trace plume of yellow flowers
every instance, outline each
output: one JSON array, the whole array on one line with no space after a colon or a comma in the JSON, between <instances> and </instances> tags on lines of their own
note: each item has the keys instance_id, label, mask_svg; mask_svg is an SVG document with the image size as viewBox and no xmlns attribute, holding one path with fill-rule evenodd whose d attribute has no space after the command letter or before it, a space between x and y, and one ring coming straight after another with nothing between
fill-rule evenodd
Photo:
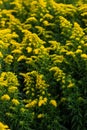
<instances>
[{"instance_id":1,"label":"plume of yellow flowers","mask_svg":"<svg viewBox=\"0 0 87 130\"><path fill-rule=\"evenodd\" d=\"M0 130L10 130L7 125L4 125L1 121L0 123Z\"/></svg>"},{"instance_id":2,"label":"plume of yellow flowers","mask_svg":"<svg viewBox=\"0 0 87 130\"><path fill-rule=\"evenodd\" d=\"M8 100L6 101L10 100L10 96L8 94L4 94L1 98L1 100Z\"/></svg>"},{"instance_id":3,"label":"plume of yellow flowers","mask_svg":"<svg viewBox=\"0 0 87 130\"><path fill-rule=\"evenodd\" d=\"M18 105L20 104L18 100L16 99L12 99L12 103L17 106Z\"/></svg>"},{"instance_id":4,"label":"plume of yellow flowers","mask_svg":"<svg viewBox=\"0 0 87 130\"><path fill-rule=\"evenodd\" d=\"M54 106L55 107L57 107L57 103L56 100L52 100L54 99L50 100L50 104Z\"/></svg>"}]
</instances>

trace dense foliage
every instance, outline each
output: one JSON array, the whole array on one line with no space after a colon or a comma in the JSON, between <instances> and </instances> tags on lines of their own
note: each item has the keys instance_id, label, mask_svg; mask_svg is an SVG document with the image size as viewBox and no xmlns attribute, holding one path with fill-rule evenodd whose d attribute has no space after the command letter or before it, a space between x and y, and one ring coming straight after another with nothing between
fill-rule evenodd
<instances>
[{"instance_id":1,"label":"dense foliage","mask_svg":"<svg viewBox=\"0 0 87 130\"><path fill-rule=\"evenodd\" d=\"M23 0L0 0L0 130L50 130L87 130L87 5L86 0Z\"/></svg>"}]
</instances>

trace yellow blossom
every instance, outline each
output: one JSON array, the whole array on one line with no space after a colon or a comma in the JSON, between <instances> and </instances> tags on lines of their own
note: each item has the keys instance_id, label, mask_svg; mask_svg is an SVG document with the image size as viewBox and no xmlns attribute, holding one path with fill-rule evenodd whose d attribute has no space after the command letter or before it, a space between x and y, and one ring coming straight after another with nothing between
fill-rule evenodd
<instances>
[{"instance_id":1,"label":"yellow blossom","mask_svg":"<svg viewBox=\"0 0 87 130\"><path fill-rule=\"evenodd\" d=\"M31 47L27 47L26 49L28 53L31 53L32 52L32 48Z\"/></svg>"},{"instance_id":2,"label":"yellow blossom","mask_svg":"<svg viewBox=\"0 0 87 130\"><path fill-rule=\"evenodd\" d=\"M31 64L33 61L33 59L31 58L27 58L26 61L27 64Z\"/></svg>"},{"instance_id":3,"label":"yellow blossom","mask_svg":"<svg viewBox=\"0 0 87 130\"><path fill-rule=\"evenodd\" d=\"M74 83L71 83L66 87L70 88L74 87Z\"/></svg>"},{"instance_id":4,"label":"yellow blossom","mask_svg":"<svg viewBox=\"0 0 87 130\"><path fill-rule=\"evenodd\" d=\"M61 99L61 102L65 102L66 100L65 96L64 98L63 96Z\"/></svg>"},{"instance_id":5,"label":"yellow blossom","mask_svg":"<svg viewBox=\"0 0 87 130\"><path fill-rule=\"evenodd\" d=\"M82 52L82 50L81 49L77 49L75 53L77 54L81 54Z\"/></svg>"},{"instance_id":6,"label":"yellow blossom","mask_svg":"<svg viewBox=\"0 0 87 130\"><path fill-rule=\"evenodd\" d=\"M36 94L33 93L30 95L34 96Z\"/></svg>"},{"instance_id":7,"label":"yellow blossom","mask_svg":"<svg viewBox=\"0 0 87 130\"><path fill-rule=\"evenodd\" d=\"M10 130L7 125L4 125L1 121L0 123L0 130Z\"/></svg>"},{"instance_id":8,"label":"yellow blossom","mask_svg":"<svg viewBox=\"0 0 87 130\"><path fill-rule=\"evenodd\" d=\"M39 107L43 105L44 103L43 99L42 101L41 99L38 103L38 105Z\"/></svg>"},{"instance_id":9,"label":"yellow blossom","mask_svg":"<svg viewBox=\"0 0 87 130\"><path fill-rule=\"evenodd\" d=\"M22 60L25 60L26 58L26 56L22 55L16 60L19 62Z\"/></svg>"},{"instance_id":10,"label":"yellow blossom","mask_svg":"<svg viewBox=\"0 0 87 130\"><path fill-rule=\"evenodd\" d=\"M40 95L39 100L42 100L44 98L41 96Z\"/></svg>"},{"instance_id":11,"label":"yellow blossom","mask_svg":"<svg viewBox=\"0 0 87 130\"><path fill-rule=\"evenodd\" d=\"M10 100L10 98L8 94L4 94L1 98L1 100Z\"/></svg>"},{"instance_id":12,"label":"yellow blossom","mask_svg":"<svg viewBox=\"0 0 87 130\"><path fill-rule=\"evenodd\" d=\"M87 47L87 43L86 44L85 42L84 47Z\"/></svg>"},{"instance_id":13,"label":"yellow blossom","mask_svg":"<svg viewBox=\"0 0 87 130\"><path fill-rule=\"evenodd\" d=\"M1 51L0 54L0 58L3 58L3 55Z\"/></svg>"},{"instance_id":14,"label":"yellow blossom","mask_svg":"<svg viewBox=\"0 0 87 130\"><path fill-rule=\"evenodd\" d=\"M56 100L50 100L50 104L51 104L55 107L57 107L57 103Z\"/></svg>"},{"instance_id":15,"label":"yellow blossom","mask_svg":"<svg viewBox=\"0 0 87 130\"><path fill-rule=\"evenodd\" d=\"M17 87L13 86L12 86L8 88L8 90L10 93L14 93L17 89Z\"/></svg>"},{"instance_id":16,"label":"yellow blossom","mask_svg":"<svg viewBox=\"0 0 87 130\"><path fill-rule=\"evenodd\" d=\"M44 114L40 114L36 117L39 118L43 118L44 116Z\"/></svg>"},{"instance_id":17,"label":"yellow blossom","mask_svg":"<svg viewBox=\"0 0 87 130\"><path fill-rule=\"evenodd\" d=\"M12 51L12 53L19 54L21 54L22 53L20 49L16 49Z\"/></svg>"},{"instance_id":18,"label":"yellow blossom","mask_svg":"<svg viewBox=\"0 0 87 130\"><path fill-rule=\"evenodd\" d=\"M44 20L46 21L43 21L44 26L48 26L49 25L48 21Z\"/></svg>"},{"instance_id":19,"label":"yellow blossom","mask_svg":"<svg viewBox=\"0 0 87 130\"><path fill-rule=\"evenodd\" d=\"M45 7L46 6L46 2L43 0L39 0L40 5L43 7Z\"/></svg>"},{"instance_id":20,"label":"yellow blossom","mask_svg":"<svg viewBox=\"0 0 87 130\"><path fill-rule=\"evenodd\" d=\"M37 21L38 20L34 17L29 17L26 21L26 23L30 23L31 22L36 23Z\"/></svg>"},{"instance_id":21,"label":"yellow blossom","mask_svg":"<svg viewBox=\"0 0 87 130\"><path fill-rule=\"evenodd\" d=\"M51 14L47 13L44 17L44 18L53 19L53 16Z\"/></svg>"},{"instance_id":22,"label":"yellow blossom","mask_svg":"<svg viewBox=\"0 0 87 130\"><path fill-rule=\"evenodd\" d=\"M81 46L79 44L78 49L81 49Z\"/></svg>"},{"instance_id":23,"label":"yellow blossom","mask_svg":"<svg viewBox=\"0 0 87 130\"><path fill-rule=\"evenodd\" d=\"M35 107L37 103L37 100L34 100L25 105L26 109L27 108Z\"/></svg>"},{"instance_id":24,"label":"yellow blossom","mask_svg":"<svg viewBox=\"0 0 87 130\"><path fill-rule=\"evenodd\" d=\"M81 39L78 37L76 37L76 41L79 41Z\"/></svg>"},{"instance_id":25,"label":"yellow blossom","mask_svg":"<svg viewBox=\"0 0 87 130\"><path fill-rule=\"evenodd\" d=\"M81 54L81 59L82 57L85 61L86 58L87 61L87 54Z\"/></svg>"},{"instance_id":26,"label":"yellow blossom","mask_svg":"<svg viewBox=\"0 0 87 130\"><path fill-rule=\"evenodd\" d=\"M20 104L18 100L16 99L12 99L12 103L15 105L19 105Z\"/></svg>"},{"instance_id":27,"label":"yellow blossom","mask_svg":"<svg viewBox=\"0 0 87 130\"><path fill-rule=\"evenodd\" d=\"M47 98L40 99L42 98L40 97L38 104L39 107L46 104L47 102Z\"/></svg>"},{"instance_id":28,"label":"yellow blossom","mask_svg":"<svg viewBox=\"0 0 87 130\"><path fill-rule=\"evenodd\" d=\"M42 95L45 95L45 91L42 91Z\"/></svg>"},{"instance_id":29,"label":"yellow blossom","mask_svg":"<svg viewBox=\"0 0 87 130\"><path fill-rule=\"evenodd\" d=\"M31 92L28 90L25 92L26 94L27 95Z\"/></svg>"},{"instance_id":30,"label":"yellow blossom","mask_svg":"<svg viewBox=\"0 0 87 130\"><path fill-rule=\"evenodd\" d=\"M74 52L70 51L65 54L68 55L74 56Z\"/></svg>"},{"instance_id":31,"label":"yellow blossom","mask_svg":"<svg viewBox=\"0 0 87 130\"><path fill-rule=\"evenodd\" d=\"M39 53L39 49L34 49L34 53L37 54Z\"/></svg>"},{"instance_id":32,"label":"yellow blossom","mask_svg":"<svg viewBox=\"0 0 87 130\"><path fill-rule=\"evenodd\" d=\"M82 40L79 42L82 44L86 43Z\"/></svg>"},{"instance_id":33,"label":"yellow blossom","mask_svg":"<svg viewBox=\"0 0 87 130\"><path fill-rule=\"evenodd\" d=\"M46 97L43 99L46 104L47 102L47 98Z\"/></svg>"},{"instance_id":34,"label":"yellow blossom","mask_svg":"<svg viewBox=\"0 0 87 130\"><path fill-rule=\"evenodd\" d=\"M3 60L7 63L10 64L13 60L13 56L11 55L7 55L7 57Z\"/></svg>"},{"instance_id":35,"label":"yellow blossom","mask_svg":"<svg viewBox=\"0 0 87 130\"><path fill-rule=\"evenodd\" d=\"M0 4L3 4L2 0L1 2L0 0Z\"/></svg>"},{"instance_id":36,"label":"yellow blossom","mask_svg":"<svg viewBox=\"0 0 87 130\"><path fill-rule=\"evenodd\" d=\"M22 108L20 110L22 113L26 111L24 110L26 109Z\"/></svg>"}]
</instances>

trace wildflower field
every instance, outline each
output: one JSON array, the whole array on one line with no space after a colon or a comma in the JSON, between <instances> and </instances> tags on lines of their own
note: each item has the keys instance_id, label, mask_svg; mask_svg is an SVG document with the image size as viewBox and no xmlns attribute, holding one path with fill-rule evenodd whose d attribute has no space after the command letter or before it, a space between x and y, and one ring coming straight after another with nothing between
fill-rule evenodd
<instances>
[{"instance_id":1,"label":"wildflower field","mask_svg":"<svg viewBox=\"0 0 87 130\"><path fill-rule=\"evenodd\" d=\"M87 130L87 1L85 0L0 0L0 130Z\"/></svg>"}]
</instances>

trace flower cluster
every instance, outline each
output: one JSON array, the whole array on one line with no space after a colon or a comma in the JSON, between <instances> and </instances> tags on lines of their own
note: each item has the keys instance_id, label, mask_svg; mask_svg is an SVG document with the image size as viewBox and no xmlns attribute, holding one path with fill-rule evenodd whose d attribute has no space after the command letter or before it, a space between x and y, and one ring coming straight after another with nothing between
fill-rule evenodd
<instances>
[{"instance_id":1,"label":"flower cluster","mask_svg":"<svg viewBox=\"0 0 87 130\"><path fill-rule=\"evenodd\" d=\"M87 102L87 5L85 0L77 0L77 2L74 0L23 0L0 0L0 122L0 130L10 129L13 130L43 130L44 128L47 130L77 130L86 129L87 123L87 108L86 110Z\"/></svg>"},{"instance_id":2,"label":"flower cluster","mask_svg":"<svg viewBox=\"0 0 87 130\"><path fill-rule=\"evenodd\" d=\"M4 125L1 121L0 123L0 130L10 130L7 125Z\"/></svg>"}]
</instances>

